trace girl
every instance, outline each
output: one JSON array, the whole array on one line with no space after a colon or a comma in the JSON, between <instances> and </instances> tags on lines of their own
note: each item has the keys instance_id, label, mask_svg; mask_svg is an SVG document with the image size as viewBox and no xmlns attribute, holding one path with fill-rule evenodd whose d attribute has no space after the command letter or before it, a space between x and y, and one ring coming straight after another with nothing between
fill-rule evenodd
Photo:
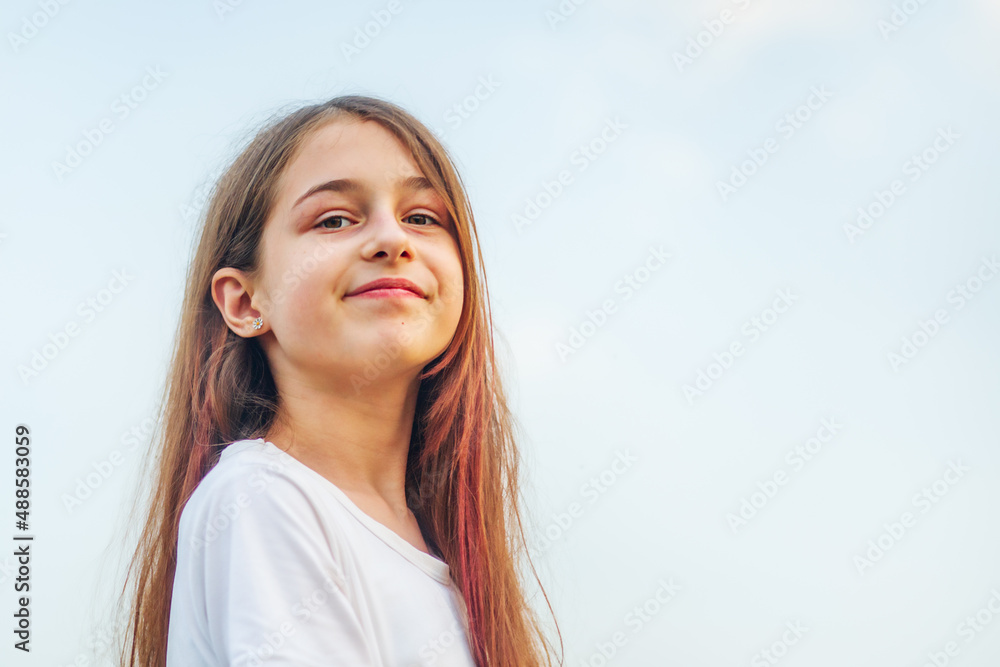
<instances>
[{"instance_id":1,"label":"girl","mask_svg":"<svg viewBox=\"0 0 1000 667\"><path fill-rule=\"evenodd\" d=\"M392 103L370 97L344 96L297 110L262 129L222 176L213 194L189 274L172 366L163 395L162 439L149 513L125 582L134 584L120 664L138 666L276 665L301 667L437 665L508 667L551 665L550 648L522 589L517 567L526 547L519 512L518 453L493 351L492 326L479 242L463 185L445 149L420 121Z\"/></svg>"}]
</instances>

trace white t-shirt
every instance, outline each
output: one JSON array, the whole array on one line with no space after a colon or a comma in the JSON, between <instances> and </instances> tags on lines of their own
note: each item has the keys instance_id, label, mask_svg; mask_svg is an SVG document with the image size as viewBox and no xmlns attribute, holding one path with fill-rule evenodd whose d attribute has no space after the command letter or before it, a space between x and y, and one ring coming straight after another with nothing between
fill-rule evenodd
<instances>
[{"instance_id":1,"label":"white t-shirt","mask_svg":"<svg viewBox=\"0 0 1000 667\"><path fill-rule=\"evenodd\" d=\"M343 491L326 478L271 443L262 439L236 441L224 449L218 463L201 481L182 510L179 527L178 556L170 609L166 667L253 667L258 664L285 667L411 667L433 665L440 667L474 667L467 640L467 610L445 562L420 550L358 508Z\"/></svg>"}]
</instances>

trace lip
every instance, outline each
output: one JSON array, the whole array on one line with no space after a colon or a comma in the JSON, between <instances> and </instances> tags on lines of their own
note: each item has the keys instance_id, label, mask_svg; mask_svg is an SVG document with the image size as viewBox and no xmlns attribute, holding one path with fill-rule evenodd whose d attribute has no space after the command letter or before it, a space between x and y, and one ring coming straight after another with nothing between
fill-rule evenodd
<instances>
[{"instance_id":1,"label":"lip","mask_svg":"<svg viewBox=\"0 0 1000 667\"><path fill-rule=\"evenodd\" d=\"M410 280L400 277L384 277L364 284L348 293L344 296L356 296L371 292L373 293L368 296L377 297L405 296L404 290L409 292L418 297L425 298L424 292L415 284Z\"/></svg>"}]
</instances>

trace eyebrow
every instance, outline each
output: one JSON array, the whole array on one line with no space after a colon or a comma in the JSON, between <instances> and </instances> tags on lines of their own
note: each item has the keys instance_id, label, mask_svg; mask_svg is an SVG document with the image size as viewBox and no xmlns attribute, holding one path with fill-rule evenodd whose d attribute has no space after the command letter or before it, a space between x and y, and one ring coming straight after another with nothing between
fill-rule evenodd
<instances>
[{"instance_id":1,"label":"eyebrow","mask_svg":"<svg viewBox=\"0 0 1000 667\"><path fill-rule=\"evenodd\" d=\"M314 186L297 199L291 208L295 209L303 201L316 193L326 191L344 193L357 193L363 191L365 187L357 181L352 179L334 179ZM429 180L422 176L412 176L397 182L397 188L415 191L434 190L433 186Z\"/></svg>"}]
</instances>

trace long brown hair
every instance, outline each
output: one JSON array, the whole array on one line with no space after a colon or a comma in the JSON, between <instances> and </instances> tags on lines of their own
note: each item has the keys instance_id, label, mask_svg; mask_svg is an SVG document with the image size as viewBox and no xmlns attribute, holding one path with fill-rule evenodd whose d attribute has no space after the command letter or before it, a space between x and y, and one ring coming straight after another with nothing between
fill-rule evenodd
<instances>
[{"instance_id":1,"label":"long brown hair","mask_svg":"<svg viewBox=\"0 0 1000 667\"><path fill-rule=\"evenodd\" d=\"M443 198L454 221L463 271L464 302L457 330L448 348L423 368L406 470L406 500L431 542L437 546L463 596L468 613L470 648L478 667L530 667L553 664L548 641L525 595L519 571L522 556L530 563L520 512L519 454L514 435L516 422L508 407L494 355L493 327L480 247L472 213L463 184L445 148L423 124L401 108L385 100L359 95L346 95L298 109L267 123L219 178L204 216L201 235L187 276L183 307L160 405L159 443L149 463L154 469L145 520L120 593L129 603L119 658L121 666L164 666L170 605L176 561L179 517L184 504L229 442L264 437L277 415L278 395L267 360L257 339L237 336L227 326L210 295L211 278L220 267L234 267L254 274L259 271L261 234L275 200L278 179L310 133L337 119L375 121L394 134L408 149L421 172Z\"/></svg>"}]
</instances>

